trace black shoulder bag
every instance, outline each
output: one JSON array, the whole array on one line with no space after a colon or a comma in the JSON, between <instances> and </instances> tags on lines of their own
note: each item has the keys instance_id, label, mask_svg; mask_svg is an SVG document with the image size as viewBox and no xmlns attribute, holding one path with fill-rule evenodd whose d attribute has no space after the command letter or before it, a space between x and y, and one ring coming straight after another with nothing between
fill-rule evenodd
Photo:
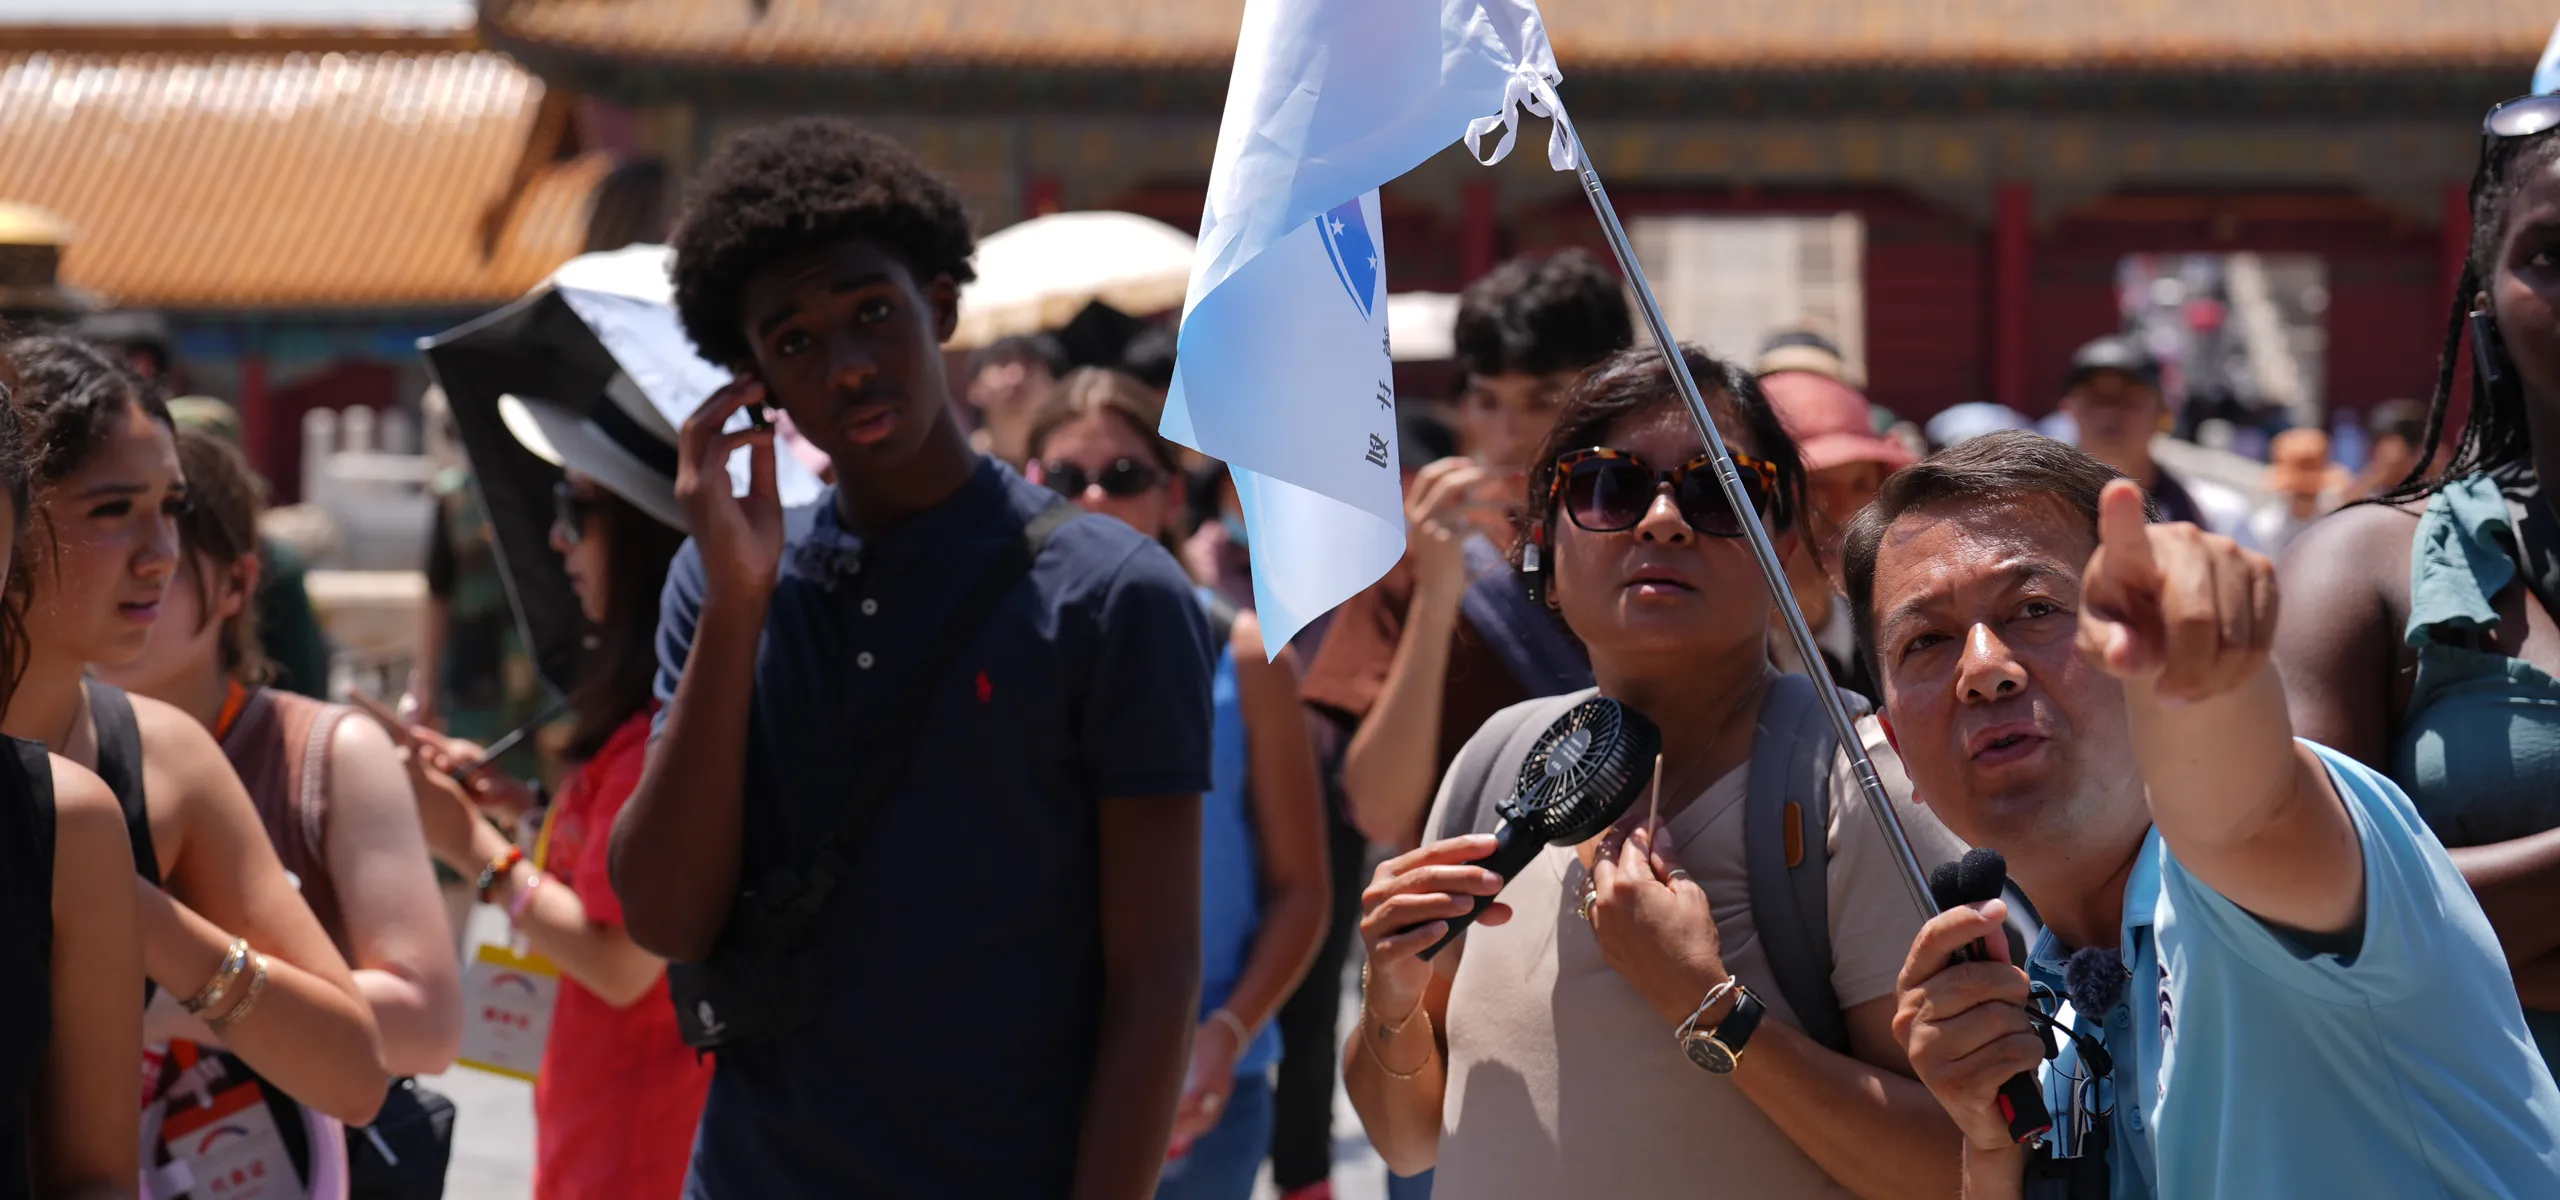
<instances>
[{"instance_id":1,"label":"black shoulder bag","mask_svg":"<svg viewBox=\"0 0 2560 1200\"><path fill-rule=\"evenodd\" d=\"M812 1021L822 996L818 957L809 952L809 935L853 865L855 855L886 802L906 777L937 687L1004 599L1025 576L1054 531L1082 513L1075 506L1057 501L1028 522L1018 542L992 560L961 599L905 684L904 700L894 708L852 790L839 824L823 841L805 875L777 865L741 891L709 956L699 964L670 963L667 975L683 1041L698 1051L712 1051L789 1034Z\"/></svg>"}]
</instances>

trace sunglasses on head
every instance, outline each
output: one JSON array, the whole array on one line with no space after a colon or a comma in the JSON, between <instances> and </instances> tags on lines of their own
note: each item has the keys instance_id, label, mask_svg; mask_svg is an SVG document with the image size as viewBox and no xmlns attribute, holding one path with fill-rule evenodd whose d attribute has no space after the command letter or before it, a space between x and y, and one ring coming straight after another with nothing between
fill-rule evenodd
<instances>
[{"instance_id":1,"label":"sunglasses on head","mask_svg":"<svg viewBox=\"0 0 2560 1200\"><path fill-rule=\"evenodd\" d=\"M1120 458L1096 474L1073 462L1051 461L1042 463L1044 479L1049 487L1062 496L1071 499L1082 496L1090 486L1099 485L1107 496L1124 499L1141 495L1161 484L1167 475L1160 467L1132 458Z\"/></svg>"},{"instance_id":2,"label":"sunglasses on head","mask_svg":"<svg viewBox=\"0 0 2560 1200\"><path fill-rule=\"evenodd\" d=\"M1618 532L1636 528L1650 510L1661 486L1669 485L1677 509L1693 530L1708 537L1735 538L1745 535L1741 520L1733 511L1715 475L1712 455L1702 454L1677 467L1658 471L1631 453L1609 448L1593 448L1569 452L1557 458L1549 504L1561 508L1574 525L1592 533ZM1779 481L1776 466L1753 456L1737 453L1732 455L1755 513L1765 516Z\"/></svg>"},{"instance_id":3,"label":"sunglasses on head","mask_svg":"<svg viewBox=\"0 0 2560 1200\"><path fill-rule=\"evenodd\" d=\"M2484 117L2481 129L2481 155L2471 189L2472 197L2476 200L2481 190L2503 167L2503 161L2517 142L2540 135L2560 126L2560 93L2519 97L2495 105Z\"/></svg>"},{"instance_id":4,"label":"sunglasses on head","mask_svg":"<svg viewBox=\"0 0 2560 1200\"><path fill-rule=\"evenodd\" d=\"M565 544L574 546L583 541L586 520L595 510L597 502L592 498L580 495L570 482L565 479L554 483L552 491L553 517L553 530Z\"/></svg>"}]
</instances>

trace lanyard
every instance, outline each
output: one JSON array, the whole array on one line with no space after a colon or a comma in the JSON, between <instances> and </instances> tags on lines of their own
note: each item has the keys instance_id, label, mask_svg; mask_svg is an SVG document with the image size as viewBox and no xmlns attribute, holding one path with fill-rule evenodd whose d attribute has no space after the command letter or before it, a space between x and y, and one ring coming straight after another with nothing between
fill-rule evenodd
<instances>
[{"instance_id":1,"label":"lanyard","mask_svg":"<svg viewBox=\"0 0 2560 1200\"><path fill-rule=\"evenodd\" d=\"M215 723L213 731L218 742L227 739L243 710L249 694L246 688L235 679L227 682L226 698Z\"/></svg>"}]
</instances>

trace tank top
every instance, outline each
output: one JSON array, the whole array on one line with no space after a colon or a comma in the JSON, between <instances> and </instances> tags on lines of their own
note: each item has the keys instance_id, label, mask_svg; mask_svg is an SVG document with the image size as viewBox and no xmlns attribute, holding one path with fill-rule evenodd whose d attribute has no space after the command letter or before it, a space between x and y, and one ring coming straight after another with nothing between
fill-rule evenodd
<instances>
[{"instance_id":1,"label":"tank top","mask_svg":"<svg viewBox=\"0 0 2560 1200\"><path fill-rule=\"evenodd\" d=\"M41 744L0 737L7 750L0 752L0 977L11 981L0 993L0 1200L31 1196L31 1155L28 1141L29 1115L41 1077L51 1018L50 952L53 928L51 905L55 849L55 808L49 761Z\"/></svg>"},{"instance_id":2,"label":"tank top","mask_svg":"<svg viewBox=\"0 0 2560 1200\"><path fill-rule=\"evenodd\" d=\"M333 731L352 709L269 688L250 690L220 744L256 807L269 839L284 866L299 881L300 894L343 955L351 955L325 849L329 752Z\"/></svg>"},{"instance_id":3,"label":"tank top","mask_svg":"<svg viewBox=\"0 0 2560 1200\"><path fill-rule=\"evenodd\" d=\"M1218 638L1213 672L1212 787L1202 798L1201 873L1202 982L1199 1005L1202 1017L1227 1003L1249 960L1260 926L1259 858L1250 805L1248 735L1241 708L1232 649L1226 638ZM1259 1074L1277 1063L1282 1048L1276 1022L1267 1024L1239 1054L1235 1071L1239 1076Z\"/></svg>"},{"instance_id":4,"label":"tank top","mask_svg":"<svg viewBox=\"0 0 2560 1200\"><path fill-rule=\"evenodd\" d=\"M2495 479L2474 476L2447 486L2430 499L2420 521L2412 551L2410 613L2404 639L2417 653L2416 679L2394 743L2391 772L2441 841L2454 848L2521 838L2560 825L2560 680L2530 663L2485 648L2499 620L2491 600L2517 579L2513 515ZM2560 1012L2527 1010L2525 1015L2547 1064L2560 1076Z\"/></svg>"}]
</instances>

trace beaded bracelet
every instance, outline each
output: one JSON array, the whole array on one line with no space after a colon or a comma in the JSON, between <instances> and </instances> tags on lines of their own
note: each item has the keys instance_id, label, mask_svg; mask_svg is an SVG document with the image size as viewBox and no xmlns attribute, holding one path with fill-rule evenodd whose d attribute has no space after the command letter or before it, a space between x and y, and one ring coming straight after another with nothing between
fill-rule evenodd
<instances>
[{"instance_id":1,"label":"beaded bracelet","mask_svg":"<svg viewBox=\"0 0 2560 1200\"><path fill-rule=\"evenodd\" d=\"M235 938L229 945L216 973L196 994L182 1001L182 1006L190 1015L199 1015L219 1001L229 990L248 966L250 958L249 944L245 938Z\"/></svg>"}]
</instances>

